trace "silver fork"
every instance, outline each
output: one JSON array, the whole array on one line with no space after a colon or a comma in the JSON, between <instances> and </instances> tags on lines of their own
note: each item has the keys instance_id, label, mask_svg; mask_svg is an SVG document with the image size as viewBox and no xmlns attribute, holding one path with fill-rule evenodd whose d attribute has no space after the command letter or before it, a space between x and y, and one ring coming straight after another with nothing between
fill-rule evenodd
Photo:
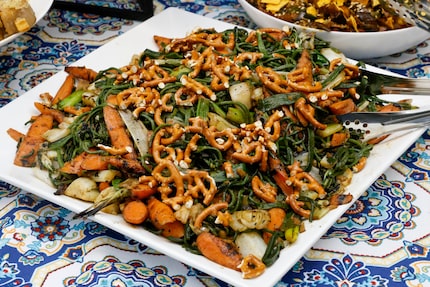
<instances>
[{"instance_id":1,"label":"silver fork","mask_svg":"<svg viewBox=\"0 0 430 287\"><path fill-rule=\"evenodd\" d=\"M355 130L362 133L364 142L376 138L393 133L408 130L422 129L430 127L430 106L413 110L408 110L392 112L354 112L336 116L348 130ZM369 86L370 90L375 94L398 94L421 95L430 95L430 79L415 79L398 76L393 76L380 73L365 69L361 69L361 75L368 78Z\"/></svg>"},{"instance_id":2,"label":"silver fork","mask_svg":"<svg viewBox=\"0 0 430 287\"><path fill-rule=\"evenodd\" d=\"M430 31L430 6L428 0L387 0L395 10L396 9L399 14L404 17L417 26L425 30Z\"/></svg>"},{"instance_id":3,"label":"silver fork","mask_svg":"<svg viewBox=\"0 0 430 287\"><path fill-rule=\"evenodd\" d=\"M364 142L365 141L393 133L408 130L422 129L430 127L430 108L423 111L417 110L409 110L394 112L354 112L342 115L337 115L338 119L342 122L343 126L349 130L353 130L362 133Z\"/></svg>"},{"instance_id":4,"label":"silver fork","mask_svg":"<svg viewBox=\"0 0 430 287\"><path fill-rule=\"evenodd\" d=\"M354 130L362 134L362 140L366 142L372 139L380 138L380 137L403 131L415 131L413 130L428 128L430 124L430 120L416 123L412 122L406 123L396 123L387 125L383 125L380 123L370 123L359 121L360 120L350 121L349 120L342 123L344 127L351 131Z\"/></svg>"},{"instance_id":5,"label":"silver fork","mask_svg":"<svg viewBox=\"0 0 430 287\"><path fill-rule=\"evenodd\" d=\"M382 125L387 125L399 123L404 123L411 122L415 123L426 122L430 120L430 108L423 110L419 109L413 110L405 110L393 112L353 112L336 116L341 122L350 121L358 121L370 123L378 123Z\"/></svg>"},{"instance_id":6,"label":"silver fork","mask_svg":"<svg viewBox=\"0 0 430 287\"><path fill-rule=\"evenodd\" d=\"M379 73L366 69L360 69L361 75L367 77L369 82L369 87L373 93L378 94L397 94L420 95L430 95L430 79L426 79L408 78L399 76L395 76Z\"/></svg>"}]
</instances>

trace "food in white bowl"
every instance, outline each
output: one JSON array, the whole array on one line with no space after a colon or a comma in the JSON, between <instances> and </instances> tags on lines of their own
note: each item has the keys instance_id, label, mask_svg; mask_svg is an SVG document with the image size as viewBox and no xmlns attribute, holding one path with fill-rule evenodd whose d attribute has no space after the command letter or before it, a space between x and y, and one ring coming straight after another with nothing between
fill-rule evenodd
<instances>
[{"instance_id":1,"label":"food in white bowl","mask_svg":"<svg viewBox=\"0 0 430 287\"><path fill-rule=\"evenodd\" d=\"M32 25L36 22L36 17L34 12L32 8L29 4L27 0L17 0L13 1L10 0L6 1L0 1L0 39L2 39L13 34L26 31L30 29Z\"/></svg>"},{"instance_id":2,"label":"food in white bowl","mask_svg":"<svg viewBox=\"0 0 430 287\"><path fill-rule=\"evenodd\" d=\"M343 52L347 57L357 59L364 59L380 57L389 55L403 51L424 41L430 37L430 33L420 28L413 26L398 29L372 32L357 32L329 31L313 28L292 23L268 14L251 5L247 0L238 0L242 7L252 20L256 24L261 27L269 27L282 28L286 26L311 33L314 33L317 37L326 41L330 42L332 47L335 47Z\"/></svg>"},{"instance_id":3,"label":"food in white bowl","mask_svg":"<svg viewBox=\"0 0 430 287\"><path fill-rule=\"evenodd\" d=\"M35 25L48 11L52 5L53 0L18 0L14 1L6 0L0 0L0 47L9 43ZM17 19L18 26L14 25ZM12 11L8 9L12 7ZM7 14L5 16L5 9Z\"/></svg>"},{"instance_id":4,"label":"food in white bowl","mask_svg":"<svg viewBox=\"0 0 430 287\"><path fill-rule=\"evenodd\" d=\"M326 0L248 0L249 3L264 12L285 21L303 26L330 31L355 32L374 32L392 30L406 28L412 26L406 17L402 16L400 10L395 9L389 2L376 0L371 1L367 0L355 0L351 1L339 0L334 1Z\"/></svg>"}]
</instances>

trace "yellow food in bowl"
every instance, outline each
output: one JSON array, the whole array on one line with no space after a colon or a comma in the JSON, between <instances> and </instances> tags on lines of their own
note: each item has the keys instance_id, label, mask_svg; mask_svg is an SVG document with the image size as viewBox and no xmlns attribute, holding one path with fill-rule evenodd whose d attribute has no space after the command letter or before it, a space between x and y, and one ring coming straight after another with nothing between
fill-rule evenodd
<instances>
[{"instance_id":1,"label":"yellow food in bowl","mask_svg":"<svg viewBox=\"0 0 430 287\"><path fill-rule=\"evenodd\" d=\"M405 28L412 26L402 17L386 1L378 0L276 0L246 0L252 5L262 11L279 19L299 25L330 31L357 32L372 32L392 30Z\"/></svg>"},{"instance_id":2,"label":"yellow food in bowl","mask_svg":"<svg viewBox=\"0 0 430 287\"><path fill-rule=\"evenodd\" d=\"M36 17L34 12L32 8L29 4L27 0L0 0L0 40L1 40L16 33L24 32L28 30L33 26L36 21Z\"/></svg>"}]
</instances>

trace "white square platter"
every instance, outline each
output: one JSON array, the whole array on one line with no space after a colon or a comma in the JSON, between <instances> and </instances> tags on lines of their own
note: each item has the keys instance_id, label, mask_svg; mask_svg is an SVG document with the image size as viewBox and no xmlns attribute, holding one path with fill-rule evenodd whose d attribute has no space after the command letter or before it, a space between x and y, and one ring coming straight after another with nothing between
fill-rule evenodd
<instances>
[{"instance_id":1,"label":"white square platter","mask_svg":"<svg viewBox=\"0 0 430 287\"><path fill-rule=\"evenodd\" d=\"M91 219L144 244L175 259L238 287L251 287L272 286L276 284L291 267L304 255L351 205L346 205L333 210L321 220L306 223L306 231L300 235L296 243L282 250L279 259L259 277L254 279L242 279L240 273L223 267L206 259L202 256L191 254L179 245L146 231L142 228L125 223L121 216L117 216L101 213L95 215ZM159 35L169 37L183 37L197 28L214 28L219 31L234 27L229 24L174 8L169 8L101 47L72 65L86 66L97 71L111 67L118 67L128 64L132 56L141 52L146 48L157 50L153 40L153 35ZM9 127L23 132L27 129L25 125L31 115L39 114L32 103L39 100L39 94L46 92L55 93L65 78L66 72L60 72L0 109L0 179L75 212L79 212L87 208L90 204L64 196L54 196L54 189L38 179L32 173L32 169L19 167L12 164L16 150L16 143L5 133ZM426 129L420 129L397 136L374 147L365 169L355 175L348 191L357 199Z\"/></svg>"}]
</instances>

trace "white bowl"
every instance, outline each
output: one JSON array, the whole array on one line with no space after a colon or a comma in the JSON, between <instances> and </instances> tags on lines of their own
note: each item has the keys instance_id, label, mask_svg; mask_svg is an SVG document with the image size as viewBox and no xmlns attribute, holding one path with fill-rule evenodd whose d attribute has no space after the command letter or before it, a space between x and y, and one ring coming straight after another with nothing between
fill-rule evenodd
<instances>
[{"instance_id":1,"label":"white bowl","mask_svg":"<svg viewBox=\"0 0 430 287\"><path fill-rule=\"evenodd\" d=\"M52 5L54 0L28 0L29 4L32 8L34 12L36 19L35 24L34 22L33 26L40 20L41 20L44 15L48 12ZM25 32L19 32L21 33L16 33L5 38L1 40L0 41L0 47L9 43L19 36Z\"/></svg>"},{"instance_id":2,"label":"white bowl","mask_svg":"<svg viewBox=\"0 0 430 287\"><path fill-rule=\"evenodd\" d=\"M404 51L430 38L430 33L422 29L415 26L402 29L379 32L350 32L326 31L297 25L274 17L259 10L245 0L237 0L241 5L252 21L260 27L269 28L282 28L285 26L293 27L300 31L306 31L314 33L319 38L331 43L331 46L336 48L343 52L347 57L360 60L385 56Z\"/></svg>"}]
</instances>

